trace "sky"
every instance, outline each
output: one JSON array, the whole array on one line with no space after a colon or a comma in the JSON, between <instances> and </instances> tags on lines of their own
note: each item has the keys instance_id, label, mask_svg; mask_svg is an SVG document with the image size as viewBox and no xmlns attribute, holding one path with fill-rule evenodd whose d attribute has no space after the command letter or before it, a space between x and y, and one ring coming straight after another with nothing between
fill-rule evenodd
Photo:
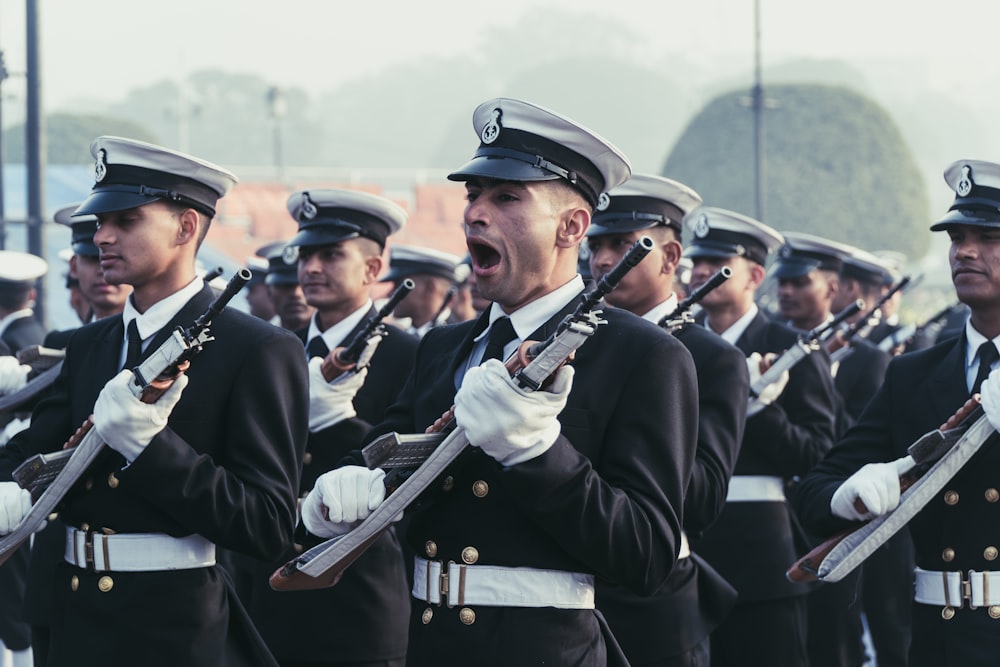
<instances>
[{"instance_id":1,"label":"sky","mask_svg":"<svg viewBox=\"0 0 1000 667\"><path fill-rule=\"evenodd\" d=\"M542 5L629 25L637 35L636 49L654 59L682 52L687 60L707 67L729 63L752 63L754 43L754 0L507 0L497 3L462 0L175 0L165 3L136 0L37 0L41 35L43 104L52 109L96 95L115 100L129 88L207 68L254 72L282 85L326 88L422 56L471 54L492 28L513 25ZM765 76L768 63L795 57L829 58L866 66L880 59L916 58L928 60L934 88L943 93L971 96L982 90L983 70L992 67L1000 5L996 0L963 0L957 4L924 0L841 0L836 3L808 0L759 0ZM0 0L0 45L10 72L24 72L25 0ZM24 87L14 76L3 85L8 97Z\"/></svg>"}]
</instances>

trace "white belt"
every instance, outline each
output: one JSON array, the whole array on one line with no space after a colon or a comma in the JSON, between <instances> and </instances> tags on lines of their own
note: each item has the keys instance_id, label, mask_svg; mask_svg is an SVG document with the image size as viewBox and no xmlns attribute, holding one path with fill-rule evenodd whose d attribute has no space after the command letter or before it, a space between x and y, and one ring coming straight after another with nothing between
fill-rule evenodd
<instances>
[{"instance_id":1,"label":"white belt","mask_svg":"<svg viewBox=\"0 0 1000 667\"><path fill-rule=\"evenodd\" d=\"M215 545L199 534L178 538L159 533L115 534L111 535L82 531L67 526L64 559L70 564L93 571L110 571L129 572L192 569L215 565Z\"/></svg>"},{"instance_id":2,"label":"white belt","mask_svg":"<svg viewBox=\"0 0 1000 667\"><path fill-rule=\"evenodd\" d=\"M953 572L928 571L917 567L915 571L915 601L924 604L961 608L964 601L968 601L970 609L986 606L1000 605L1000 572L984 572L968 571L968 579L963 579L964 572Z\"/></svg>"},{"instance_id":3,"label":"white belt","mask_svg":"<svg viewBox=\"0 0 1000 667\"><path fill-rule=\"evenodd\" d=\"M435 605L446 604L450 607L465 605L508 607L552 607L568 609L594 609L594 575L554 570L545 570L523 567L509 567L486 565L469 565L453 562L445 563L415 557L412 597Z\"/></svg>"},{"instance_id":4,"label":"white belt","mask_svg":"<svg viewBox=\"0 0 1000 667\"><path fill-rule=\"evenodd\" d=\"M680 546L678 555L678 559L681 559L689 557L691 552L688 538L685 532L682 529L680 537Z\"/></svg>"},{"instance_id":5,"label":"white belt","mask_svg":"<svg viewBox=\"0 0 1000 667\"><path fill-rule=\"evenodd\" d=\"M739 475L731 477L729 485L726 502L776 501L781 503L785 499L783 478L775 476Z\"/></svg>"}]
</instances>

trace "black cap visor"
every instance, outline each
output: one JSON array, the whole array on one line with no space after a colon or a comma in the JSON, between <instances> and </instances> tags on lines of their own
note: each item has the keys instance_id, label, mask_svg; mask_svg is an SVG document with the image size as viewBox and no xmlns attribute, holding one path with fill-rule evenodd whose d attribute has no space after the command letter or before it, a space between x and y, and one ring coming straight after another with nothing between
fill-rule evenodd
<instances>
[{"instance_id":1,"label":"black cap visor","mask_svg":"<svg viewBox=\"0 0 1000 667\"><path fill-rule=\"evenodd\" d=\"M777 279L789 279L802 277L814 270L820 269L822 264L820 260L803 257L792 257L790 258L781 258L776 262L771 270L771 274Z\"/></svg>"},{"instance_id":2,"label":"black cap visor","mask_svg":"<svg viewBox=\"0 0 1000 667\"><path fill-rule=\"evenodd\" d=\"M138 192L135 187L125 186L118 187L110 186L92 192L84 202L73 212L72 217L76 217L89 214L93 215L121 211L135 208L162 199L162 197Z\"/></svg>"},{"instance_id":3,"label":"black cap visor","mask_svg":"<svg viewBox=\"0 0 1000 667\"><path fill-rule=\"evenodd\" d=\"M983 227L1000 228L1000 210L995 207L957 208L951 210L941 219L930 227L930 231L943 231L953 226L960 225L966 225Z\"/></svg>"}]
</instances>

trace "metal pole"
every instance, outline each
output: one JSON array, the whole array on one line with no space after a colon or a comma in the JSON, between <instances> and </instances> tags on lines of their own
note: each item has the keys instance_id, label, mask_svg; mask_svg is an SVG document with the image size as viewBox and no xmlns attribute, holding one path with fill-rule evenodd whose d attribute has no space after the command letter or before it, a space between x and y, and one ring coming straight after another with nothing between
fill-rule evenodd
<instances>
[{"instance_id":1,"label":"metal pole","mask_svg":"<svg viewBox=\"0 0 1000 667\"><path fill-rule=\"evenodd\" d=\"M43 121L41 109L40 56L37 0L26 0L26 44L27 84L26 125L27 205L27 251L44 259L45 253L43 236L45 149ZM44 280L40 280L37 286L35 314L44 327L48 328L45 297Z\"/></svg>"},{"instance_id":2,"label":"metal pole","mask_svg":"<svg viewBox=\"0 0 1000 667\"><path fill-rule=\"evenodd\" d=\"M9 73L6 68L2 50L0 50L0 250L5 249L6 245L6 234L4 177L3 136L2 109L3 103L2 83L9 77Z\"/></svg>"},{"instance_id":3,"label":"metal pole","mask_svg":"<svg viewBox=\"0 0 1000 667\"><path fill-rule=\"evenodd\" d=\"M754 10L755 34L755 50L754 83L752 91L752 106L754 122L755 193L756 207L756 219L763 222L765 217L764 166L765 168L764 151L763 120L764 104L764 92L762 82L760 8L760 0L755 0Z\"/></svg>"}]
</instances>

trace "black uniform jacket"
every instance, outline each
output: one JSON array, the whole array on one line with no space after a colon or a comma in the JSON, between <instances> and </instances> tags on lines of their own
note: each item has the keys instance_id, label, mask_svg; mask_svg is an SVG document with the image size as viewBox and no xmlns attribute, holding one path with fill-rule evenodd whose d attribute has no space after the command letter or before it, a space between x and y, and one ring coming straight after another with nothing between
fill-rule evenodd
<instances>
[{"instance_id":1,"label":"black uniform jacket","mask_svg":"<svg viewBox=\"0 0 1000 667\"><path fill-rule=\"evenodd\" d=\"M791 369L786 387L777 400L747 421L734 475L775 476L790 480L809 471L832 446L836 403L827 353L818 351L809 355ZM695 549L738 590L741 603L805 594L808 588L787 582L784 573L807 542L786 502L728 502L717 521L695 545ZM758 314L735 344L747 356L753 352L782 352L796 343L797 334L786 326Z\"/></svg>"},{"instance_id":2,"label":"black uniform jacket","mask_svg":"<svg viewBox=\"0 0 1000 667\"><path fill-rule=\"evenodd\" d=\"M163 431L156 435L140 456L125 468L122 456L107 448L64 500L60 514L68 525L120 533L161 532L177 537L197 533L224 548L276 560L291 544L301 460L306 441L308 383L301 345L292 334L228 308L216 318L211 330L215 338L190 362L189 383ZM96 583L103 573L90 573L65 565L56 576L53 664L252 664L262 660L258 646L247 648L255 635L218 568L111 574L114 595L100 592ZM63 369L50 395L34 411L31 428L17 435L0 454L0 475L6 478L17 464L31 454L58 450L90 413L102 386L117 373L124 332L121 318L108 318L79 329L70 341ZM215 298L207 287L191 299L145 349L148 356L178 325L188 327Z\"/></svg>"},{"instance_id":3,"label":"black uniform jacket","mask_svg":"<svg viewBox=\"0 0 1000 667\"><path fill-rule=\"evenodd\" d=\"M10 354L16 355L23 348L41 344L45 337L46 331L35 317L22 317L11 322L0 337L10 350Z\"/></svg>"},{"instance_id":4,"label":"black uniform jacket","mask_svg":"<svg viewBox=\"0 0 1000 667\"><path fill-rule=\"evenodd\" d=\"M866 463L891 461L906 455L908 446L926 432L937 428L969 397L965 373L966 335L957 337L927 349L898 356L890 363L884 384L855 425L819 465L803 479L794 496L795 507L807 528L826 536L848 526L847 522L831 515L830 498L842 482ZM1000 448L995 434L943 489L908 525L914 541L917 567L937 571L997 570L996 561L989 558L1000 544L1000 493ZM947 664L976 665L995 664L1000 650L1000 634L985 608L960 610L952 620L942 620L940 608L915 603L911 658L925 656L932 661L947 652ZM944 502L946 494L955 503Z\"/></svg>"},{"instance_id":5,"label":"black uniform jacket","mask_svg":"<svg viewBox=\"0 0 1000 667\"><path fill-rule=\"evenodd\" d=\"M692 354L697 373L699 396L699 416L696 458L684 501L684 529L690 535L697 535L715 520L723 508L730 477L735 465L744 429L749 382L744 353L701 325L689 324L673 333ZM597 603L632 665L654 664L666 658L681 654L703 641L723 620L736 601L736 592L712 567L696 554L678 561L663 587L651 597L639 597L618 586L602 585L597 589Z\"/></svg>"},{"instance_id":6,"label":"black uniform jacket","mask_svg":"<svg viewBox=\"0 0 1000 667\"><path fill-rule=\"evenodd\" d=\"M335 587L315 591L275 592L269 586L267 576L296 553L290 550L281 561L269 563L251 580L247 606L262 635L275 656L282 661L342 662L386 660L405 656L410 597L402 553L395 531L388 531L346 571ZM318 476L336 467L349 452L359 446L372 421L380 421L389 405L399 393L412 367L418 339L393 326L387 326L388 335L380 343L373 356L367 377L354 402L359 418L348 420L309 435L300 486L300 496L312 490ZM348 341L364 326L363 322L344 339Z\"/></svg>"},{"instance_id":7,"label":"black uniform jacket","mask_svg":"<svg viewBox=\"0 0 1000 667\"><path fill-rule=\"evenodd\" d=\"M695 450L698 411L695 372L691 357L683 345L651 324L625 311L607 307L602 314L607 321L576 353L574 383L566 407L560 415L561 435L542 456L505 469L480 450L470 448L414 512L406 539L421 557L461 563L466 547L478 549L478 565L518 566L589 573L638 593L651 594L662 586L675 563L681 526L681 509ZM417 661L452 644L455 660L481 664L565 663L595 647L599 632L594 615L549 608L520 609L475 607L482 622L461 626L456 609L436 608L427 624L411 623L410 651ZM433 329L420 342L414 372L385 422L375 427L371 437L385 432L420 433L454 403L456 372L468 358L476 337L488 324L488 313L476 321ZM575 298L528 339L545 340L578 302Z\"/></svg>"},{"instance_id":8,"label":"black uniform jacket","mask_svg":"<svg viewBox=\"0 0 1000 667\"><path fill-rule=\"evenodd\" d=\"M839 361L834 382L837 392L841 400L843 409L839 430L841 434L856 422L866 405L882 384L891 356L863 338L853 343L850 352Z\"/></svg>"}]
</instances>

